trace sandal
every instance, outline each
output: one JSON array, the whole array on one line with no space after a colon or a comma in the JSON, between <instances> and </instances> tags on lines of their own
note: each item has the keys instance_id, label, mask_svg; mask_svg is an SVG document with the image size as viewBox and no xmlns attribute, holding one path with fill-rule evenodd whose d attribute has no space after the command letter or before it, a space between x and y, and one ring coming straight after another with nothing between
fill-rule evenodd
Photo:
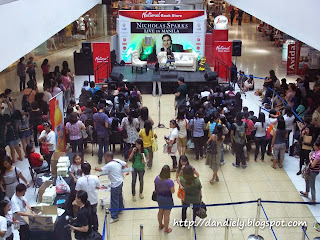
<instances>
[{"instance_id":1,"label":"sandal","mask_svg":"<svg viewBox=\"0 0 320 240\"><path fill-rule=\"evenodd\" d=\"M166 229L168 230L164 230L164 233L168 234L168 233L172 232L172 229L170 228Z\"/></svg>"},{"instance_id":2,"label":"sandal","mask_svg":"<svg viewBox=\"0 0 320 240\"><path fill-rule=\"evenodd\" d=\"M308 194L304 193L306 192L301 191L299 192L301 196L308 198Z\"/></svg>"}]
</instances>

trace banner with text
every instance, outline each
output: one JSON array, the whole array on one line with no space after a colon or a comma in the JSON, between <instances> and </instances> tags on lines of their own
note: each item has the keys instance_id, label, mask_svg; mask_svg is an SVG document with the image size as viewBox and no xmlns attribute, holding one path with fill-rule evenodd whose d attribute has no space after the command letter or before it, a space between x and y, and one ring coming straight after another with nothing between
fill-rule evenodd
<instances>
[{"instance_id":1,"label":"banner with text","mask_svg":"<svg viewBox=\"0 0 320 240\"><path fill-rule=\"evenodd\" d=\"M297 52L296 45L295 43L293 44L289 44L288 47L287 64L287 75L289 75L296 74L297 68Z\"/></svg>"},{"instance_id":2,"label":"banner with text","mask_svg":"<svg viewBox=\"0 0 320 240\"><path fill-rule=\"evenodd\" d=\"M93 56L93 62L95 81L97 83L101 83L105 79L106 79L110 76L111 70L110 46L110 43L98 42L94 42L93 44L92 42Z\"/></svg>"},{"instance_id":3,"label":"banner with text","mask_svg":"<svg viewBox=\"0 0 320 240\"><path fill-rule=\"evenodd\" d=\"M137 50L141 60L145 60L156 61L157 54L161 51L165 51L169 48L173 52L195 52L204 57L204 55L206 24L206 16L205 11L201 10L188 11L178 10L173 11L169 10L143 10L131 11L119 10L119 16L118 27L117 31L119 36L119 42L118 61L124 60L127 64L131 62L130 54L133 50Z\"/></svg>"},{"instance_id":4,"label":"banner with text","mask_svg":"<svg viewBox=\"0 0 320 240\"><path fill-rule=\"evenodd\" d=\"M215 71L218 72L218 76L223 79L228 80L225 78L228 78L229 74L229 69L227 68L230 68L232 64L232 42L230 41L215 41L213 45L213 60L215 64Z\"/></svg>"},{"instance_id":5,"label":"banner with text","mask_svg":"<svg viewBox=\"0 0 320 240\"><path fill-rule=\"evenodd\" d=\"M55 133L56 137L56 151L59 152L65 152L66 150L66 144L65 137L64 124L63 111L64 113L63 104L63 92L61 92L49 100L49 104L50 110L50 117L52 128L52 129Z\"/></svg>"}]
</instances>

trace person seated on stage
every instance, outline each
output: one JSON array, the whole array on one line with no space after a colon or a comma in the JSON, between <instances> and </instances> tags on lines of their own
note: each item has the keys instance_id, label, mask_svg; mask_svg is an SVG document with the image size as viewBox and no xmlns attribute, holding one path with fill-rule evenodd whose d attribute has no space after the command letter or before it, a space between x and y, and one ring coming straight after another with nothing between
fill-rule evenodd
<instances>
[{"instance_id":1,"label":"person seated on stage","mask_svg":"<svg viewBox=\"0 0 320 240\"><path fill-rule=\"evenodd\" d=\"M168 48L167 51L167 64L172 65L175 63L175 60L173 52Z\"/></svg>"},{"instance_id":2,"label":"person seated on stage","mask_svg":"<svg viewBox=\"0 0 320 240\"><path fill-rule=\"evenodd\" d=\"M252 75L250 75L248 79L244 82L244 91L250 91L254 89L254 80Z\"/></svg>"}]
</instances>

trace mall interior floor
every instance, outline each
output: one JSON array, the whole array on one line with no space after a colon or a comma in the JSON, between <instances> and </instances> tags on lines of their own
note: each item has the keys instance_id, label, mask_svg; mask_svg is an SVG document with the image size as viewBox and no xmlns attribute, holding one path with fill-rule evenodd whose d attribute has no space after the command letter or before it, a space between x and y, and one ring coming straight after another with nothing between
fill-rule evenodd
<instances>
[{"instance_id":1,"label":"mall interior floor","mask_svg":"<svg viewBox=\"0 0 320 240\"><path fill-rule=\"evenodd\" d=\"M188 150L187 154L193 167L199 172L202 185L203 201L207 204L255 200L259 198L264 200L289 201L303 201L298 190L304 190L304 183L301 177L293 179L289 176L298 170L298 160L287 156L284 165L284 169L276 169L271 168L270 156L267 156L264 162L254 162L252 152L246 169L234 168L231 164L236 160L229 150L225 154L226 165L222 166L218 174L220 181L210 185L209 180L212 176L212 171L205 164L205 160L194 161L194 153ZM242 57L237 57L237 67L246 73L261 77L267 76L270 69L274 69L279 79L285 76L285 68L281 63L281 48L277 48L255 31L256 24L244 24L240 27L236 26L231 27L229 32L230 40L239 39L243 40ZM181 209L175 207L171 212L170 226L174 229L169 235L158 229L157 210L147 210L125 211L120 217L120 221L111 225L111 239L122 240L128 240L139 239L140 223L144 228L144 239L148 240L169 239L194 239L187 228L172 227L173 219L181 220ZM154 155L154 165L152 170L146 170L144 178L144 199L138 199L134 203L131 198L131 175L125 175L123 191L125 202L125 207L139 207L158 206L150 199L154 188L154 178L159 174L162 167L166 164L171 165L171 160L169 156L162 153L163 137L169 134L170 129L155 129L158 139L159 149ZM309 227L308 234L311 239L318 235L311 227L317 215L313 215L306 205L270 204L262 204L270 220L283 220L287 221L298 220L307 221ZM217 221L223 221L227 218L246 220L256 218L257 203L243 205L208 207L208 218ZM161 100L161 122L169 127L169 121L174 118L174 95L162 95ZM202 227L196 229L197 239L201 240L224 239L225 228L221 227ZM274 231L278 239L285 240L301 239L302 232L301 227L290 228L284 227L275 227ZM73 70L73 51L80 47L58 52L48 57L52 66L61 65L62 61L67 60ZM145 94L143 98L143 104L149 108L149 112L156 125L158 124L158 97L154 97L150 94ZM244 239L255 232L254 227L246 227L242 230L234 226L230 231L229 239L239 240ZM245 98L243 95L244 105L258 113L259 99L250 91ZM92 158L90 146L86 151L85 160L91 163L92 167L98 166L96 147ZM275 239L270 229L266 228L262 230L259 228L259 234L263 236L265 240ZM98 207L99 228L102 233L103 221L105 211ZM26 165L28 165L27 160L15 164L22 169L24 174L30 178ZM29 188L27 195L31 202L35 201L33 190ZM107 197L107 192L99 189L99 198ZM173 202L177 205L182 204L175 193ZM256 80L255 87L262 88L261 80ZM115 157L123 159L118 147ZM261 219L265 220L264 212L261 212ZM175 174L171 174L171 178L175 181ZM288 81L294 81L295 77L291 77ZM299 182L300 186L295 186L295 181ZM42 59L36 59L41 65ZM18 77L13 78L18 82ZM101 177L102 181L107 177ZM315 184L319 187L319 181ZM316 199L320 199L319 193ZM38 76L42 76L39 71ZM178 187L176 183L175 191ZM313 206L309 208L317 208Z\"/></svg>"}]
</instances>

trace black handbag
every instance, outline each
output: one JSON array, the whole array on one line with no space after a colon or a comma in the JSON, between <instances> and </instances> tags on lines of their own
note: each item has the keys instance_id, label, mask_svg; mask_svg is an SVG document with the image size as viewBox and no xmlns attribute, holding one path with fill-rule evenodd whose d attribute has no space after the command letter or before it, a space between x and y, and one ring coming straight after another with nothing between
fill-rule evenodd
<instances>
[{"instance_id":1,"label":"black handbag","mask_svg":"<svg viewBox=\"0 0 320 240\"><path fill-rule=\"evenodd\" d=\"M83 239L85 240L102 240L102 235L98 232L93 230L86 238Z\"/></svg>"},{"instance_id":2,"label":"black handbag","mask_svg":"<svg viewBox=\"0 0 320 240\"><path fill-rule=\"evenodd\" d=\"M155 191L153 191L152 195L152 199L153 201L157 201L157 192Z\"/></svg>"},{"instance_id":3,"label":"black handbag","mask_svg":"<svg viewBox=\"0 0 320 240\"><path fill-rule=\"evenodd\" d=\"M217 154L217 150L216 141L211 141L207 146L206 148L206 152L209 153L213 154Z\"/></svg>"},{"instance_id":4,"label":"black handbag","mask_svg":"<svg viewBox=\"0 0 320 240\"><path fill-rule=\"evenodd\" d=\"M206 215L207 210L206 206L202 206L204 207L199 207L199 208L196 212L196 216L197 216L202 219L207 217L207 213ZM201 205L205 205L205 204L202 200L200 204Z\"/></svg>"}]
</instances>

